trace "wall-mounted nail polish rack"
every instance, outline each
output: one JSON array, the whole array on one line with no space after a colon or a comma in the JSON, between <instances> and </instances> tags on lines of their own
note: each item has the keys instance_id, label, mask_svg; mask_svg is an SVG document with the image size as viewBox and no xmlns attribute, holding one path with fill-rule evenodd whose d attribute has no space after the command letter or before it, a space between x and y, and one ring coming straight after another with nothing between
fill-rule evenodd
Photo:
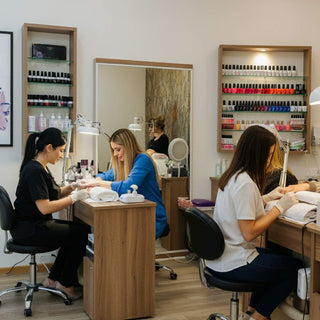
<instances>
[{"instance_id":1,"label":"wall-mounted nail polish rack","mask_svg":"<svg viewBox=\"0 0 320 320\"><path fill-rule=\"evenodd\" d=\"M310 122L310 115L308 102L311 86L311 47L289 46L273 46L219 45L219 79L218 106L218 136L217 147L218 151L233 151L241 134L251 124L274 124L284 140L289 140L292 145L292 151L301 153L310 152L311 139ZM296 147L298 140L301 147Z\"/></svg>"}]
</instances>

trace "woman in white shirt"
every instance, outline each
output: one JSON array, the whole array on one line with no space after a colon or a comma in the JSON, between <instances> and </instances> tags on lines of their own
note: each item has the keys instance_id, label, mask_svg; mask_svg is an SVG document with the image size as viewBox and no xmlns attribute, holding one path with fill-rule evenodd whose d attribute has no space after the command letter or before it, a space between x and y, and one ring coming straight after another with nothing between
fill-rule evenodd
<instances>
[{"instance_id":1,"label":"woman in white shirt","mask_svg":"<svg viewBox=\"0 0 320 320\"><path fill-rule=\"evenodd\" d=\"M260 126L250 126L241 136L229 167L219 180L219 189L216 202L214 219L220 227L225 239L225 250L221 257L215 260L207 261L207 266L220 276L233 280L259 282L266 283L265 289L258 292L253 292L245 319L253 319L257 320L268 319L273 310L285 299L296 285L297 279L297 271L301 265L300 261L288 256L277 254L269 250L261 248L256 248L256 238L267 230L269 226L282 213L299 201L292 192L282 195L277 188L268 194L261 196L265 183L267 169L273 155L276 139L274 135L266 129ZM265 213L264 208L265 203L274 199L279 199L271 210Z\"/></svg>"}]
</instances>

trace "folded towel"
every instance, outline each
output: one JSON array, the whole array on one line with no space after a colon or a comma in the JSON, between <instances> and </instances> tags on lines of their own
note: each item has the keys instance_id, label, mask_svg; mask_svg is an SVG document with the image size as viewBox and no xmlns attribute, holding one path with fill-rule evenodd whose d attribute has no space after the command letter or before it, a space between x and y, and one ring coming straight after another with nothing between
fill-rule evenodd
<instances>
[{"instance_id":1,"label":"folded towel","mask_svg":"<svg viewBox=\"0 0 320 320\"><path fill-rule=\"evenodd\" d=\"M320 193L308 191L300 191L296 193L297 197L298 197L299 201L308 203L312 204L317 205L318 202L320 202Z\"/></svg>"},{"instance_id":2,"label":"folded towel","mask_svg":"<svg viewBox=\"0 0 320 320\"><path fill-rule=\"evenodd\" d=\"M304 203L297 203L290 208L285 211L280 216L285 217L292 220L300 222L306 222L311 220L315 220L316 216L317 206L315 205ZM265 209L266 211L270 211L277 201L276 199L275 201L271 201L267 203Z\"/></svg>"},{"instance_id":3,"label":"folded towel","mask_svg":"<svg viewBox=\"0 0 320 320\"><path fill-rule=\"evenodd\" d=\"M119 198L118 193L112 190L104 188L105 187L94 187L89 191L90 199L96 202L100 202L115 201L119 200Z\"/></svg>"}]
</instances>

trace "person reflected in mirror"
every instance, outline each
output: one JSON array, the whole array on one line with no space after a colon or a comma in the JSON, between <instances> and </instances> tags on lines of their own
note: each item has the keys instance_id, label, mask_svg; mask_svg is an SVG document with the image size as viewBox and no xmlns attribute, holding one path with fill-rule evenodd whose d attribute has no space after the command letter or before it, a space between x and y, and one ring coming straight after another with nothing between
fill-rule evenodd
<instances>
[{"instance_id":1,"label":"person reflected in mirror","mask_svg":"<svg viewBox=\"0 0 320 320\"><path fill-rule=\"evenodd\" d=\"M283 153L278 142L279 141L276 141L275 146L273 157L267 169L267 173L264 191L263 194L266 194L270 192L279 186L279 183L281 175L283 168L283 164L284 160ZM298 179L296 177L292 172L289 167L287 167L286 182L286 186L292 185L298 183Z\"/></svg>"},{"instance_id":2,"label":"person reflected in mirror","mask_svg":"<svg viewBox=\"0 0 320 320\"><path fill-rule=\"evenodd\" d=\"M278 190L274 190L270 193L262 196L266 179L267 169L272 160L276 142L276 138L268 129L255 125L247 128L241 135L229 168L224 172L219 180L218 191L213 218L220 227L225 239L225 249L220 258L206 261L206 265L218 276L232 281L262 283L262 289L252 292L248 309L241 319L253 319L257 320L268 319L274 310L290 293L297 286L297 271L302 265L300 261L290 256L276 253L269 249L257 247L257 237L263 234L274 221L286 210L298 202L297 198L294 193L281 194ZM269 212L265 212L263 204L272 200L278 200Z\"/></svg>"},{"instance_id":3,"label":"person reflected in mirror","mask_svg":"<svg viewBox=\"0 0 320 320\"><path fill-rule=\"evenodd\" d=\"M165 124L165 120L164 116L159 116L157 117L149 120L148 122L148 126L149 136L153 138L148 142L147 150L146 151L150 156L154 153L162 153L168 155L169 138L168 137L164 132Z\"/></svg>"},{"instance_id":4,"label":"person reflected in mirror","mask_svg":"<svg viewBox=\"0 0 320 320\"><path fill-rule=\"evenodd\" d=\"M89 197L88 191L84 189L75 192L75 188L81 188L81 183L75 182L66 186L60 187L55 181L47 165L55 165L64 155L66 140L61 131L56 128L49 128L40 133L32 133L28 138L26 143L24 157L21 165L18 185L16 191L16 199L14 203L15 210L14 214L15 224L10 232L15 242L23 245L38 246L59 247L57 255L48 277L42 281L42 286L59 289L64 292L73 300L81 297L81 292L76 292L74 286L78 282L77 275L77 270L85 254L88 234L91 229L85 224L61 220L53 218L52 214L66 208L79 200L85 199Z\"/></svg>"},{"instance_id":5,"label":"person reflected in mirror","mask_svg":"<svg viewBox=\"0 0 320 320\"><path fill-rule=\"evenodd\" d=\"M119 195L126 194L128 190L133 191L130 185L138 185L137 192L145 197L145 199L156 203L156 239L161 236L167 224L167 218L166 211L161 198L157 171L154 162L148 154L143 152L134 135L130 130L122 128L116 131L109 137L109 142L112 164L112 169L96 175L95 180L88 182L84 187L91 187L98 186L107 188L117 192Z\"/></svg>"}]
</instances>

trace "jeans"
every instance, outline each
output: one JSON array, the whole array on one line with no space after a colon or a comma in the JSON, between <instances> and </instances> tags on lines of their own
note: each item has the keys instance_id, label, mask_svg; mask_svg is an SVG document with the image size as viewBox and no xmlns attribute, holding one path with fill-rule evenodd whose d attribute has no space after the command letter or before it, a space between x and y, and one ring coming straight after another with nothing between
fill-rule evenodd
<instances>
[{"instance_id":1,"label":"jeans","mask_svg":"<svg viewBox=\"0 0 320 320\"><path fill-rule=\"evenodd\" d=\"M257 248L259 255L251 263L227 272L217 272L213 270L213 274L229 280L249 282L263 283L267 284L261 290L253 292L252 293L249 305L262 315L265 317L269 317L274 310L290 293L297 285L297 270L302 267L301 261L286 255L278 254L263 248Z\"/></svg>"}]
</instances>

